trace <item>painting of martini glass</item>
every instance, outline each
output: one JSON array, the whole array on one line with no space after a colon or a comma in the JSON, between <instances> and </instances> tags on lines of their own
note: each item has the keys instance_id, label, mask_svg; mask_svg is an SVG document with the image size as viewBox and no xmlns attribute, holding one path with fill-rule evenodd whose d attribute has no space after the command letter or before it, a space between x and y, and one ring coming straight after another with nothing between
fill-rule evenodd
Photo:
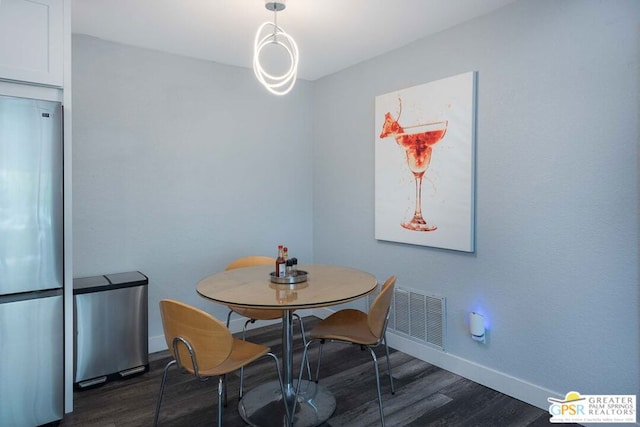
<instances>
[{"instance_id":1,"label":"painting of martini glass","mask_svg":"<svg viewBox=\"0 0 640 427\"><path fill-rule=\"evenodd\" d=\"M474 250L474 220L475 86L476 78L475 71L377 96L375 102L375 239L400 242L470 252Z\"/></svg>"}]
</instances>

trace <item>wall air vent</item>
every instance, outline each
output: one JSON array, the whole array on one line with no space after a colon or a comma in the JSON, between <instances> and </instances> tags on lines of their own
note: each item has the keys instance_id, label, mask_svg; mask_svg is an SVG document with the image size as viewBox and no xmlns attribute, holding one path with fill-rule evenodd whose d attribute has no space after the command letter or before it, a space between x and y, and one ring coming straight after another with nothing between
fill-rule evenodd
<instances>
[{"instance_id":1,"label":"wall air vent","mask_svg":"<svg viewBox=\"0 0 640 427\"><path fill-rule=\"evenodd\" d=\"M389 331L444 351L445 347L446 317L446 298L427 294L419 290L402 288L396 286L390 312L388 327ZM368 296L369 307L379 292L380 286L376 292Z\"/></svg>"}]
</instances>

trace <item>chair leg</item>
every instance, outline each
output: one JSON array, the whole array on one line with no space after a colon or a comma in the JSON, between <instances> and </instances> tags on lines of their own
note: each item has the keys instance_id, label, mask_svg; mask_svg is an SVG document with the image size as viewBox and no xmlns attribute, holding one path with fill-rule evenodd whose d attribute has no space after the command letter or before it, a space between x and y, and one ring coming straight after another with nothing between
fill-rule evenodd
<instances>
[{"instance_id":1,"label":"chair leg","mask_svg":"<svg viewBox=\"0 0 640 427\"><path fill-rule=\"evenodd\" d=\"M320 345L318 354L318 358L316 372L316 377L315 382L317 383L319 382L319 378L320 364L322 353L323 347L325 340L323 339L321 340L320 341Z\"/></svg>"},{"instance_id":2,"label":"chair leg","mask_svg":"<svg viewBox=\"0 0 640 427\"><path fill-rule=\"evenodd\" d=\"M229 310L229 312L227 316L226 325L227 328L229 328L230 320L231 316L233 312L232 310Z\"/></svg>"},{"instance_id":3,"label":"chair leg","mask_svg":"<svg viewBox=\"0 0 640 427\"><path fill-rule=\"evenodd\" d=\"M243 395L244 373L244 366L240 368L240 376L239 395L239 399L242 399ZM245 322L242 333L242 340L245 341L246 339L246 329L249 323L254 323L256 319L250 319Z\"/></svg>"},{"instance_id":4,"label":"chair leg","mask_svg":"<svg viewBox=\"0 0 640 427\"><path fill-rule=\"evenodd\" d=\"M385 425L383 407L381 392L380 383L378 363L377 358L374 351L372 347L368 347L369 350L372 356L374 366L375 370L377 390L379 404L379 408L381 420L382 427L386 426Z\"/></svg>"},{"instance_id":5,"label":"chair leg","mask_svg":"<svg viewBox=\"0 0 640 427\"><path fill-rule=\"evenodd\" d=\"M232 310L229 310L226 321L226 327L229 328L230 323L230 319L233 312ZM224 407L227 407L228 403L228 401L227 390L225 386L224 395ZM225 375L225 382L226 380L226 373Z\"/></svg>"},{"instance_id":6,"label":"chair leg","mask_svg":"<svg viewBox=\"0 0 640 427\"><path fill-rule=\"evenodd\" d=\"M158 425L159 414L162 401L163 395L167 374L169 367L177 363L175 359L167 363L164 369L163 376L161 381L161 385L159 394L156 406L156 409L154 419L154 427Z\"/></svg>"},{"instance_id":7,"label":"chair leg","mask_svg":"<svg viewBox=\"0 0 640 427\"><path fill-rule=\"evenodd\" d=\"M294 313L293 312L293 316L297 318L300 325L301 335L301 337L303 342L303 346L306 346L307 343L303 320L302 319L298 314ZM309 381L311 381L312 380L310 367L308 359L307 358L306 370L307 368L307 373Z\"/></svg>"},{"instance_id":8,"label":"chair leg","mask_svg":"<svg viewBox=\"0 0 640 427\"><path fill-rule=\"evenodd\" d=\"M390 360L389 351L386 338L386 330L383 336L384 348L385 346L387 365L388 373L390 381L392 394L395 394L395 390L394 385L391 368Z\"/></svg>"},{"instance_id":9,"label":"chair leg","mask_svg":"<svg viewBox=\"0 0 640 427\"><path fill-rule=\"evenodd\" d=\"M221 375L219 378L218 387L218 427L222 427L222 408L224 389L226 389L226 385L224 381L224 379L225 375Z\"/></svg>"},{"instance_id":10,"label":"chair leg","mask_svg":"<svg viewBox=\"0 0 640 427\"><path fill-rule=\"evenodd\" d=\"M228 405L228 401L227 388L225 385L224 390L224 402L223 406L226 408ZM227 374L224 374L224 380L226 386Z\"/></svg>"}]
</instances>

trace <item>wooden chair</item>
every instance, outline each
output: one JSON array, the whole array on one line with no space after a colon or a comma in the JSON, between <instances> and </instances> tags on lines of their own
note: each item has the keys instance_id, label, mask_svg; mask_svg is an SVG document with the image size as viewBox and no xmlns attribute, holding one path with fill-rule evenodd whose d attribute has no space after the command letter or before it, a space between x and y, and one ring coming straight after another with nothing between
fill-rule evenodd
<instances>
[{"instance_id":1,"label":"wooden chair","mask_svg":"<svg viewBox=\"0 0 640 427\"><path fill-rule=\"evenodd\" d=\"M238 314L249 319L245 323L243 330L243 338L244 340L246 328L249 323L253 323L257 320L273 320L282 318L282 310L252 309L233 307L229 307L230 310L227 316L227 327L229 327L231 316L234 313ZM248 256L235 260L226 266L225 270L229 270L248 267L266 265L275 265L275 259L267 256Z\"/></svg>"},{"instance_id":2,"label":"wooden chair","mask_svg":"<svg viewBox=\"0 0 640 427\"><path fill-rule=\"evenodd\" d=\"M168 369L175 364L193 375L201 381L207 380L211 377L218 377L218 426L222 426L222 398L223 392L226 388L225 375L249 364L264 356L269 356L274 359L283 395L285 393L278 359L268 347L233 338L232 334L224 324L209 314L203 311L180 302L165 299L160 301L160 308L165 338L170 352L173 359L165 366L154 418L154 426L157 426ZM285 410L288 418L290 413L285 403Z\"/></svg>"},{"instance_id":3,"label":"wooden chair","mask_svg":"<svg viewBox=\"0 0 640 427\"><path fill-rule=\"evenodd\" d=\"M226 324L228 329L232 314L235 313L244 317L248 318L244 325L242 333L242 339L246 339L246 329L249 324L253 324L258 320L273 320L282 318L282 310L257 309L253 309L234 307L229 307L230 310L227 316L227 320ZM275 258L264 256L247 256L235 260L226 266L225 270L229 270L248 267L266 265L271 265L275 267ZM300 326L301 337L304 345L307 343L305 335L304 325L302 320L299 315L293 312L293 316L297 318ZM240 389L242 394L243 384L243 369L241 369L240 380ZM307 372L310 380L311 376L309 366L307 362Z\"/></svg>"},{"instance_id":4,"label":"wooden chair","mask_svg":"<svg viewBox=\"0 0 640 427\"><path fill-rule=\"evenodd\" d=\"M360 345L362 349L368 349L372 357L375 371L380 415L382 426L384 426L384 418L383 405L381 393L378 363L374 348L381 344L384 344L386 354L387 366L391 387L392 394L395 394L388 349L386 338L386 331L396 278L395 276L390 276L383 285L379 295L375 299L367 313L354 309L344 309L336 312L320 322L309 332L303 355L303 364L307 356L308 348L313 341L319 340L320 344L316 374L316 382L318 382L323 343L327 340ZM295 413L295 403L291 413ZM299 384L301 379L301 375L299 375Z\"/></svg>"}]
</instances>

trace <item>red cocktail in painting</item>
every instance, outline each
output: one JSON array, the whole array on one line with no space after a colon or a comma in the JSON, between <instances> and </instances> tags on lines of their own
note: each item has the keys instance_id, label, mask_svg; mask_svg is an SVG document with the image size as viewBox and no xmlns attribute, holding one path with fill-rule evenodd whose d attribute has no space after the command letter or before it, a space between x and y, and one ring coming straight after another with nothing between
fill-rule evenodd
<instances>
[{"instance_id":1,"label":"red cocktail in painting","mask_svg":"<svg viewBox=\"0 0 640 427\"><path fill-rule=\"evenodd\" d=\"M439 142L445 135L449 121L440 121L417 125L404 128L398 123L398 119L393 119L390 113L386 112L385 119L380 138L385 138L393 135L397 143L405 149L407 162L408 165L415 178L416 204L413 217L410 221L401 223L401 226L409 230L422 231L432 231L437 229L437 226L427 223L422 216L421 201L422 180L425 172L429 166L432 153L432 146Z\"/></svg>"}]
</instances>

